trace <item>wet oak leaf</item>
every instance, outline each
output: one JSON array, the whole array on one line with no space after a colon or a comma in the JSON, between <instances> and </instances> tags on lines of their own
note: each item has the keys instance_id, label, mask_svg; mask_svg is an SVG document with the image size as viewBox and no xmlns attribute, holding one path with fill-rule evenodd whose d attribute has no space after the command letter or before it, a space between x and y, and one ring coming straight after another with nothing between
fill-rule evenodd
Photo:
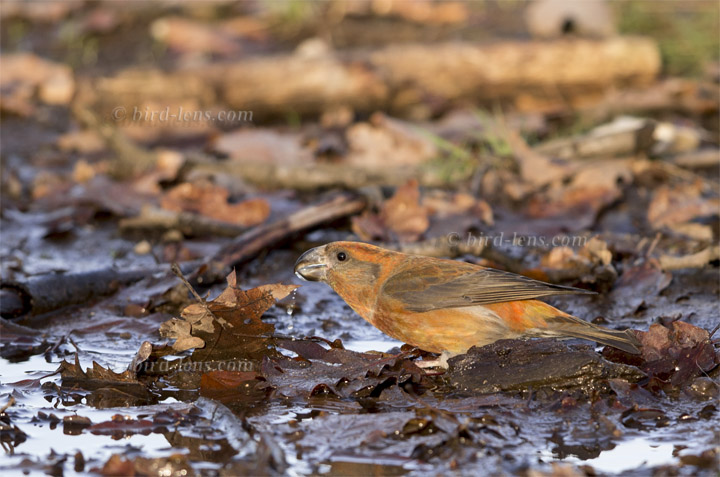
<instances>
[{"instance_id":1,"label":"wet oak leaf","mask_svg":"<svg viewBox=\"0 0 720 477\"><path fill-rule=\"evenodd\" d=\"M103 367L93 360L92 367L83 371L76 353L74 364L66 361L62 361L58 370L64 379L88 379L104 381L119 382L136 382L135 374L128 370L121 373L116 373L109 369Z\"/></svg>"},{"instance_id":2,"label":"wet oak leaf","mask_svg":"<svg viewBox=\"0 0 720 477\"><path fill-rule=\"evenodd\" d=\"M676 389L683 389L692 383L695 378L711 371L720 364L720 352L716 350L711 342L709 333L703 329L682 321L675 321L668 327L658 324L652 324L647 332L635 331L636 335L642 344L640 356L629 355L622 351L611 348L604 348L603 355L611 361L636 365L652 378L651 382L655 385L659 383L661 388L666 391L672 391Z\"/></svg>"},{"instance_id":3,"label":"wet oak leaf","mask_svg":"<svg viewBox=\"0 0 720 477\"><path fill-rule=\"evenodd\" d=\"M204 317L208 316L208 310L202 304L194 303L184 308L181 313L181 317L187 322L191 324L201 321Z\"/></svg>"},{"instance_id":4,"label":"wet oak leaf","mask_svg":"<svg viewBox=\"0 0 720 477\"><path fill-rule=\"evenodd\" d=\"M297 353L302 358L308 360L323 360L329 351L329 350L314 341L306 340L278 340L277 345L282 348Z\"/></svg>"},{"instance_id":5,"label":"wet oak leaf","mask_svg":"<svg viewBox=\"0 0 720 477\"><path fill-rule=\"evenodd\" d=\"M200 348L204 346L204 341L200 338L195 337L190 334L193 327L190 323L181 319L172 318L172 319L161 324L159 332L162 337L176 340L172 345L172 349L177 352L184 351L193 348Z\"/></svg>"},{"instance_id":6,"label":"wet oak leaf","mask_svg":"<svg viewBox=\"0 0 720 477\"><path fill-rule=\"evenodd\" d=\"M159 329L160 336L166 338L177 339L190 336L191 324L186 321L174 318L163 323L162 323Z\"/></svg>"},{"instance_id":7,"label":"wet oak leaf","mask_svg":"<svg viewBox=\"0 0 720 477\"><path fill-rule=\"evenodd\" d=\"M203 331L208 333L212 333L214 329L213 326L213 316L205 306L196 303L188 306L181 312L181 317L186 321L192 325L192 332L194 333Z\"/></svg>"},{"instance_id":8,"label":"wet oak leaf","mask_svg":"<svg viewBox=\"0 0 720 477\"><path fill-rule=\"evenodd\" d=\"M423 372L410 361L394 356L387 357L333 348L322 354L313 346L291 346L294 350L303 356L302 361L285 357L265 359L262 364L262 372L270 385L274 386L279 394L289 397L300 397L307 398L320 395L344 397L379 397L383 390L390 386L412 380L419 383L423 378Z\"/></svg>"},{"instance_id":9,"label":"wet oak leaf","mask_svg":"<svg viewBox=\"0 0 720 477\"><path fill-rule=\"evenodd\" d=\"M87 430L94 435L112 435L116 440L136 434L149 435L155 427L161 427L155 425L152 420L144 419L135 419L121 414L117 414L112 416L111 420L91 425Z\"/></svg>"},{"instance_id":10,"label":"wet oak leaf","mask_svg":"<svg viewBox=\"0 0 720 477\"><path fill-rule=\"evenodd\" d=\"M124 403L147 403L152 397L146 385L138 381L134 370L127 370L121 373L117 373L94 362L92 367L83 372L77 354L74 363L63 361L57 371L62 375L62 388L79 388L94 391L87 398L89 405L99 407L108 407L120 405Z\"/></svg>"},{"instance_id":11,"label":"wet oak leaf","mask_svg":"<svg viewBox=\"0 0 720 477\"><path fill-rule=\"evenodd\" d=\"M253 381L257 379L262 379L262 376L254 372L229 371L219 370L202 374L200 387L202 393L202 390L222 390L236 388L249 381Z\"/></svg>"},{"instance_id":12,"label":"wet oak leaf","mask_svg":"<svg viewBox=\"0 0 720 477\"><path fill-rule=\"evenodd\" d=\"M192 336L186 337L181 337L176 340L172 347L176 352L180 352L195 348L201 348L205 346L205 341L200 338Z\"/></svg>"},{"instance_id":13,"label":"wet oak leaf","mask_svg":"<svg viewBox=\"0 0 720 477\"><path fill-rule=\"evenodd\" d=\"M201 376L200 385L200 395L221 401L235 404L240 403L247 404L260 403L267 399L273 388L265 382L264 377L254 372L244 372L236 371L219 370L206 373Z\"/></svg>"},{"instance_id":14,"label":"wet oak leaf","mask_svg":"<svg viewBox=\"0 0 720 477\"><path fill-rule=\"evenodd\" d=\"M657 404L657 399L653 394L646 390L636 383L631 383L623 379L609 379L608 383L610 387L617 396L618 401L624 406L628 408L635 406L647 406Z\"/></svg>"},{"instance_id":15,"label":"wet oak leaf","mask_svg":"<svg viewBox=\"0 0 720 477\"><path fill-rule=\"evenodd\" d=\"M268 284L246 291L237 287L236 276L233 272L227 276L228 286L215 300L206 303L208 309L216 319L211 324L212 330L208 331L209 326L199 326L192 325L192 335L205 341L206 345L203 349L196 349L191 358L195 361L206 361L216 359L239 359L260 360L266 355L276 356L272 334L274 330L274 325L263 322L260 317L279 300L289 295L299 285ZM193 319L197 317L197 307L190 315Z\"/></svg>"},{"instance_id":16,"label":"wet oak leaf","mask_svg":"<svg viewBox=\"0 0 720 477\"><path fill-rule=\"evenodd\" d=\"M199 322L192 324L192 333L206 332L211 334L214 329L213 326L213 320L212 316L208 314L202 318Z\"/></svg>"}]
</instances>

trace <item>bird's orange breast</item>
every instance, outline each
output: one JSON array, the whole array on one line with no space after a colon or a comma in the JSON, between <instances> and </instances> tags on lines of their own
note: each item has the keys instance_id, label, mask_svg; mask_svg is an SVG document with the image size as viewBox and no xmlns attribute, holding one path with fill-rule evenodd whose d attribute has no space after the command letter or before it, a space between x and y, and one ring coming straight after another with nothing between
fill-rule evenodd
<instances>
[{"instance_id":1,"label":"bird's orange breast","mask_svg":"<svg viewBox=\"0 0 720 477\"><path fill-rule=\"evenodd\" d=\"M548 325L545 319L562 312L545 303L535 300L520 301L455 308L442 309L419 313L406 311L400 304L387 300L379 301L376 309L369 315L360 314L371 323L389 336L427 351L438 352L448 351L454 354L466 352L471 346L482 346L503 339L518 337L529 329L544 328Z\"/></svg>"}]
</instances>

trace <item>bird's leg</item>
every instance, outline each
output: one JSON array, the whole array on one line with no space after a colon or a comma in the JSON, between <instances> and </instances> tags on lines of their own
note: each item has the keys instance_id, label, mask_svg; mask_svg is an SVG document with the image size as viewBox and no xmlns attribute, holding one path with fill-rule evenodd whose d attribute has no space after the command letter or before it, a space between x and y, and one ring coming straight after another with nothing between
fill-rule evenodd
<instances>
[{"instance_id":1,"label":"bird's leg","mask_svg":"<svg viewBox=\"0 0 720 477\"><path fill-rule=\"evenodd\" d=\"M448 351L443 351L440 356L436 359L432 360L428 360L416 361L415 363L419 368L425 369L435 367L445 369L449 369L448 359L456 355Z\"/></svg>"}]
</instances>

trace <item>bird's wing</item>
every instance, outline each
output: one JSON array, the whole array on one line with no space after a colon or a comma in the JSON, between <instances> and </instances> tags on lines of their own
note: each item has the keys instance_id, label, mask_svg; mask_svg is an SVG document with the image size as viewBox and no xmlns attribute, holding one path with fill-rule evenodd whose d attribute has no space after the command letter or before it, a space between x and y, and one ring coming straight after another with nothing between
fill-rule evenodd
<instances>
[{"instance_id":1,"label":"bird's wing","mask_svg":"<svg viewBox=\"0 0 720 477\"><path fill-rule=\"evenodd\" d=\"M576 288L550 284L512 273L489 268L483 268L466 263L447 260L425 260L413 260L411 264L388 278L381 291L384 296L401 301L406 310L414 312L424 312L438 309L464 307L470 306L531 299L563 294L592 294L593 292Z\"/></svg>"}]
</instances>

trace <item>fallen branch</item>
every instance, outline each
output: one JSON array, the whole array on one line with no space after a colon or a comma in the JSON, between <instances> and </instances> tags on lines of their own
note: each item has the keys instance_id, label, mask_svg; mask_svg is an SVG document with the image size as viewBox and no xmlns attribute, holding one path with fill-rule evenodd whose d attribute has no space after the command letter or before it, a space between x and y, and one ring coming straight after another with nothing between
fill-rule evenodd
<instances>
[{"instance_id":1,"label":"fallen branch","mask_svg":"<svg viewBox=\"0 0 720 477\"><path fill-rule=\"evenodd\" d=\"M35 315L52 311L69 305L85 303L92 299L114 293L123 286L131 284L160 271L168 270L168 266L159 266L155 269L145 269L124 271L112 268L67 274L57 273L34 276L22 282L5 281L0 284L0 316L7 318L12 318L28 314ZM191 270L196 267L196 262L187 262L182 266Z\"/></svg>"},{"instance_id":2,"label":"fallen branch","mask_svg":"<svg viewBox=\"0 0 720 477\"><path fill-rule=\"evenodd\" d=\"M114 293L123 286L131 284L160 271L168 271L168 265L161 265L154 269L147 269L123 271L110 268L85 272L62 274L49 274L32 277L22 282L3 282L0 286L0 316L10 318L30 314L34 315L49 312L69 305L85 303L92 299ZM323 223L330 222L360 212L365 206L365 199L348 194L339 194L321 203L309 206L273 223L256 227L239 236L211 259L209 268L203 267L198 268L197 262L187 262L181 265L183 273L194 271L191 276L199 283L211 283L218 279L224 279L232 267L249 260L259 253L294 235ZM213 275L207 275L207 271L213 271Z\"/></svg>"},{"instance_id":3,"label":"fallen branch","mask_svg":"<svg viewBox=\"0 0 720 477\"><path fill-rule=\"evenodd\" d=\"M303 191L311 191L336 187L347 189L356 189L371 185L402 185L413 179L417 179L419 184L426 187L440 187L447 186L456 181L471 177L474 170L470 166L464 177L450 177L428 167L414 167L410 166L374 168L357 167L345 164L331 164L313 163L311 168L304 164L278 164L247 161L235 161L195 160L187 164L187 169L200 172L228 175L268 189L291 189Z\"/></svg>"},{"instance_id":4,"label":"fallen branch","mask_svg":"<svg viewBox=\"0 0 720 477\"><path fill-rule=\"evenodd\" d=\"M241 235L220 250L207 264L200 267L187 278L192 283L206 285L217 281L224 280L233 267L251 260L258 254L297 234L308 230L322 224L332 222L360 212L365 208L366 202L364 198L350 193L340 193L324 201L306 207L272 223L260 225Z\"/></svg>"},{"instance_id":5,"label":"fallen branch","mask_svg":"<svg viewBox=\"0 0 720 477\"><path fill-rule=\"evenodd\" d=\"M655 142L653 136L656 126L654 121L644 119L624 117L596 128L586 134L565 138L554 139L536 146L534 150L542 155L565 160L594 158L601 157L617 157L649 152Z\"/></svg>"},{"instance_id":6,"label":"fallen branch","mask_svg":"<svg viewBox=\"0 0 720 477\"><path fill-rule=\"evenodd\" d=\"M711 83L685 79L675 78L665 80L639 88L624 88L609 91L601 101L579 109L581 113L598 121L603 121L619 115L631 113L635 115L650 116L658 112L676 111L683 114L693 116L710 115L718 112L718 101L719 97L717 86Z\"/></svg>"},{"instance_id":7,"label":"fallen branch","mask_svg":"<svg viewBox=\"0 0 720 477\"><path fill-rule=\"evenodd\" d=\"M465 354L449 360L450 368L445 377L453 386L467 392L486 393L546 389L556 390L578 388L590 393L599 387L606 386L608 379L619 378L634 382L646 377L637 367L610 362L604 359L589 346L575 347L550 339L539 340L501 340L482 348L473 347Z\"/></svg>"},{"instance_id":8,"label":"fallen branch","mask_svg":"<svg viewBox=\"0 0 720 477\"><path fill-rule=\"evenodd\" d=\"M212 219L195 213L170 211L153 207L143 207L140 214L135 217L121 219L119 223L120 234L146 236L153 233L162 233L168 230L177 229L186 237L210 236L221 237L234 237L248 230L248 227L231 224Z\"/></svg>"},{"instance_id":9,"label":"fallen branch","mask_svg":"<svg viewBox=\"0 0 720 477\"><path fill-rule=\"evenodd\" d=\"M700 169L713 167L717 169L720 165L720 150L716 149L704 149L676 156L670 160L674 165L684 168L691 169Z\"/></svg>"},{"instance_id":10,"label":"fallen branch","mask_svg":"<svg viewBox=\"0 0 720 477\"><path fill-rule=\"evenodd\" d=\"M638 37L614 37L603 39L564 39L552 41L506 42L487 44L452 42L431 45L421 44L392 45L369 53L361 51L337 53L329 49L309 54L301 50L291 55L245 59L231 64L191 68L165 74L156 70L130 70L110 78L101 78L80 89L93 92L93 97L82 100L95 102L107 114L120 105L131 111L135 106L141 109L147 104L193 104L204 107L221 104L253 113L253 121L285 115L288 110L303 114L317 114L338 106L345 106L357 111L372 112L380 109L402 114L416 109L421 98L432 98L433 109L447 109L458 101L514 102L519 109L541 109L549 104L571 105L575 102L584 104L615 85L644 86L655 78L661 67L659 52L654 40Z\"/></svg>"}]
</instances>

